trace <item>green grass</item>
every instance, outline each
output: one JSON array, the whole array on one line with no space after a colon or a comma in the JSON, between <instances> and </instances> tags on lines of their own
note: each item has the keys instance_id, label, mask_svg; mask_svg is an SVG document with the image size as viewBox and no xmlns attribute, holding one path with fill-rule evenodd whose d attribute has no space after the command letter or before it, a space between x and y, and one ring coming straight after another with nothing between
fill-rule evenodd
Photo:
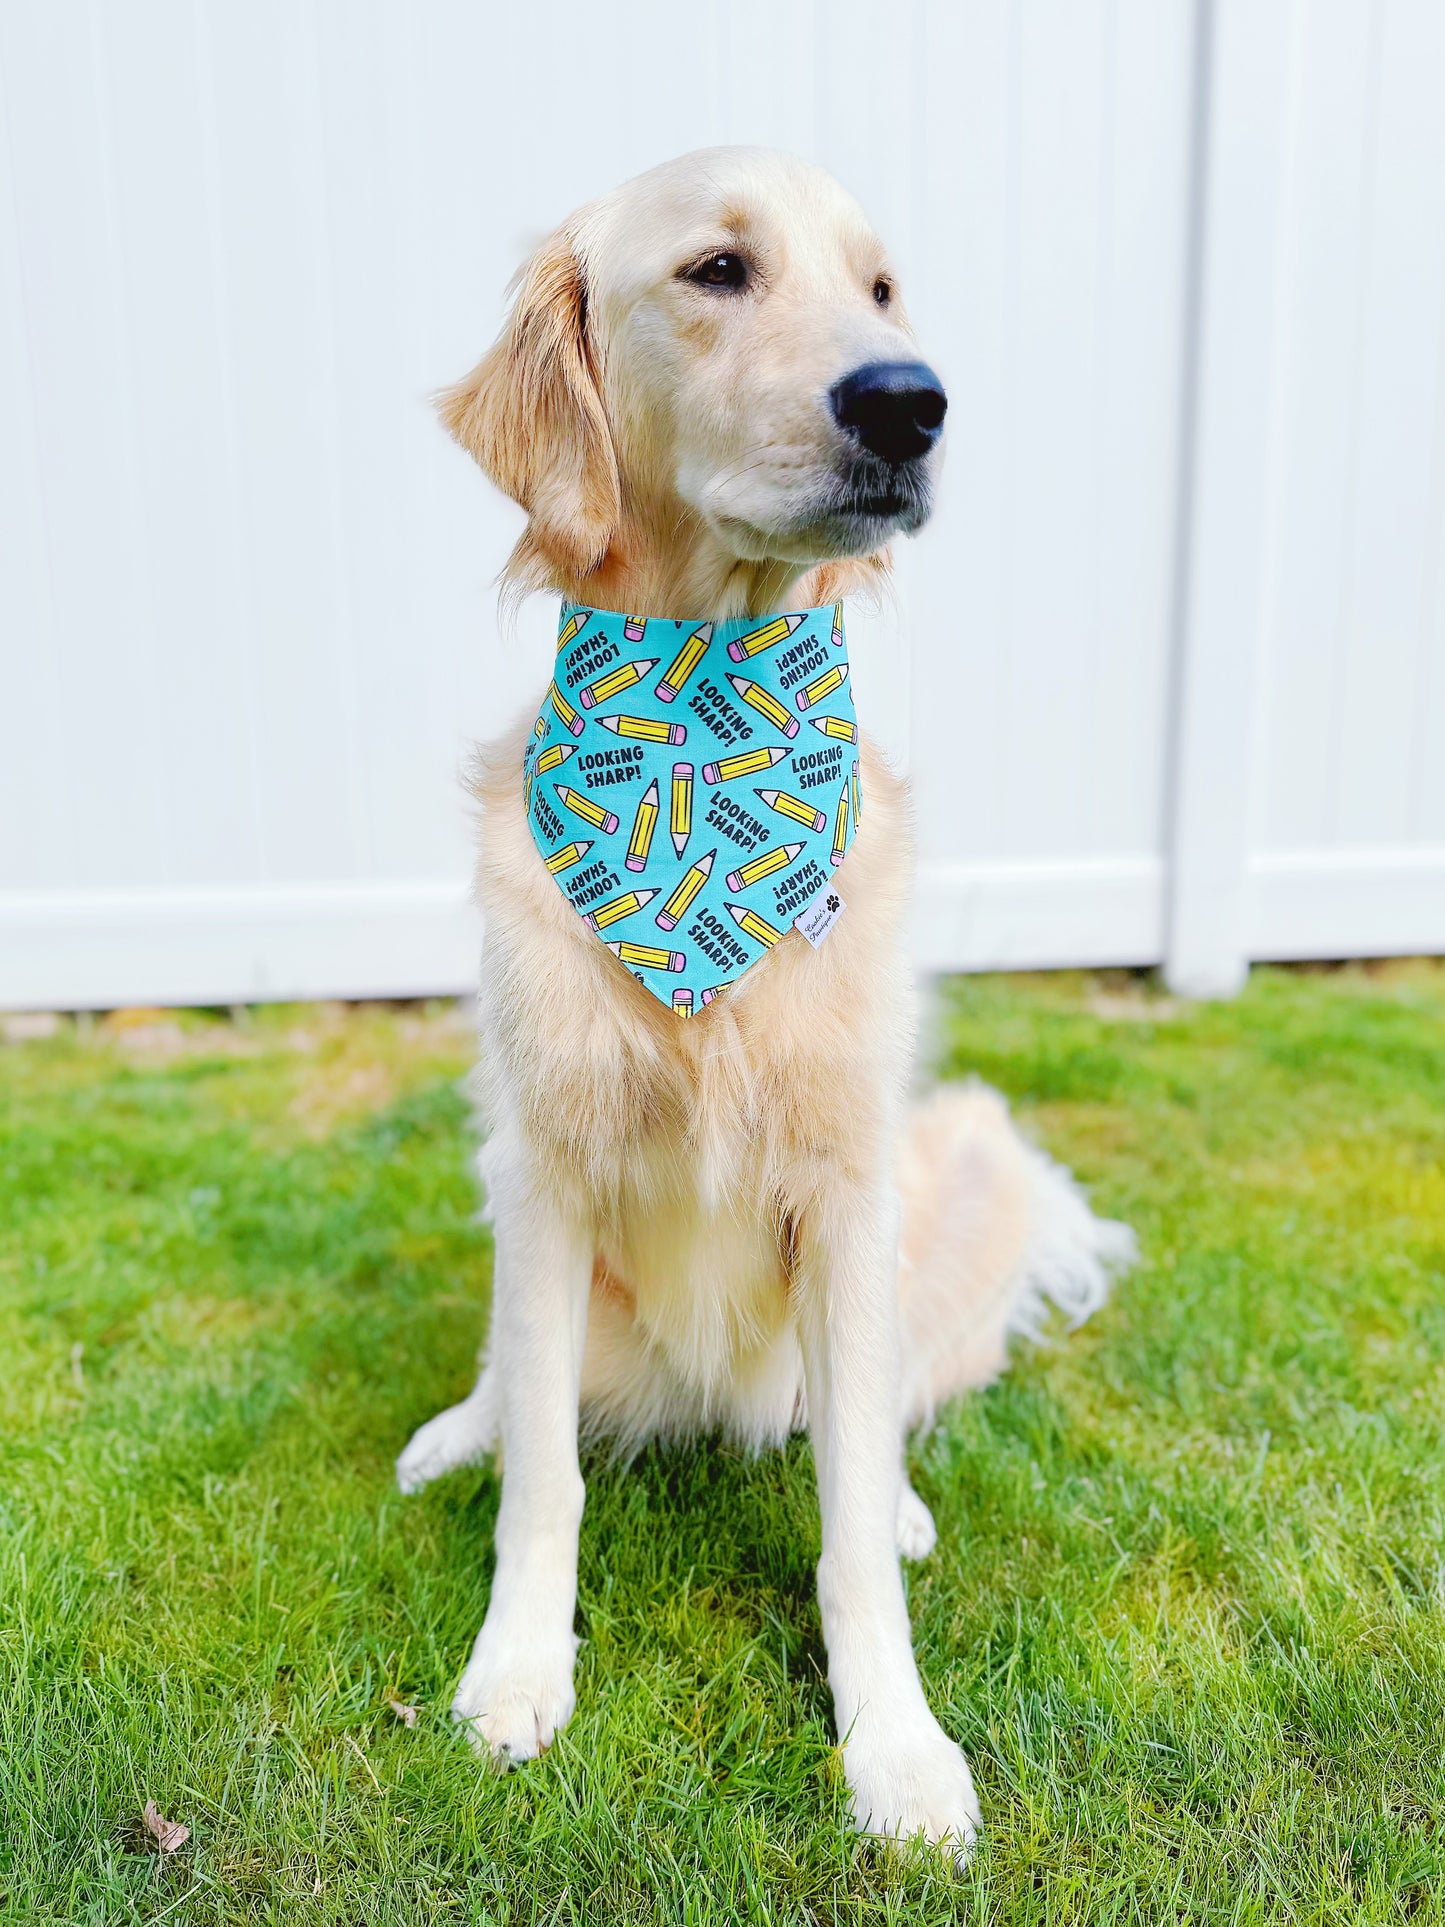
<instances>
[{"instance_id":1,"label":"green grass","mask_svg":"<svg viewBox=\"0 0 1445 1927\"><path fill-rule=\"evenodd\" d=\"M1445 1920L1445 970L1423 965L1323 973L1260 972L1235 1005L1177 1009L1131 979L971 980L950 987L941 1031L945 1074L981 1073L1015 1098L1032 1131L1140 1231L1145 1261L1088 1328L1019 1362L915 1446L913 1471L941 1526L940 1548L907 1582L930 1700L973 1759L988 1831L974 1867L955 1883L927 1858L890 1859L847 1830L811 1578L818 1530L807 1447L751 1463L715 1447L592 1468L582 1537L578 1714L547 1758L504 1779L482 1773L444 1711L487 1600L497 1488L489 1472L459 1472L403 1502L389 1470L411 1427L469 1387L491 1262L469 1174L464 1034L449 1011L261 1011L240 1028L204 1014L138 1031L102 1025L0 1050L0 1918L39 1922L1129 1922ZM147 1852L138 1816L148 1797L194 1832L173 1857ZM411 1730L388 1709L388 1693L421 1709Z\"/></svg>"}]
</instances>

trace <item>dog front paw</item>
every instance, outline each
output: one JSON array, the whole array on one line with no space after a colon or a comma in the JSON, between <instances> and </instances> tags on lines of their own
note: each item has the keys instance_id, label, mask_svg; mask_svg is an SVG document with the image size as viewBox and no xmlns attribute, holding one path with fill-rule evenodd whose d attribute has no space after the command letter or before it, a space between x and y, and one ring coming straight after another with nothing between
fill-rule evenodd
<instances>
[{"instance_id":1,"label":"dog front paw","mask_svg":"<svg viewBox=\"0 0 1445 1927\"><path fill-rule=\"evenodd\" d=\"M493 1636L485 1626L478 1639L451 1706L453 1718L462 1724L473 1747L503 1769L530 1759L546 1750L575 1707L573 1672L578 1641L570 1634L561 1646L545 1646Z\"/></svg>"},{"instance_id":2,"label":"dog front paw","mask_svg":"<svg viewBox=\"0 0 1445 1927\"><path fill-rule=\"evenodd\" d=\"M921 1834L928 1844L942 1848L961 1870L970 1856L980 1822L978 1802L966 1757L927 1711L875 1733L864 1715L844 1746L844 1765L854 1821L861 1832L901 1842Z\"/></svg>"}]
</instances>

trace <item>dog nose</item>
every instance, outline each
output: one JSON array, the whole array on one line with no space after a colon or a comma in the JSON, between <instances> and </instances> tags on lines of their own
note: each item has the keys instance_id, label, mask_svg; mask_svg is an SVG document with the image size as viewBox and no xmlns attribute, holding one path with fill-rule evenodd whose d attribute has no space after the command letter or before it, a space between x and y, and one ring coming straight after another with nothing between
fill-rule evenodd
<instances>
[{"instance_id":1,"label":"dog nose","mask_svg":"<svg viewBox=\"0 0 1445 1927\"><path fill-rule=\"evenodd\" d=\"M923 362L877 362L865 364L837 382L829 394L836 422L870 452L894 467L925 454L939 438L947 406L947 397L935 373Z\"/></svg>"}]
</instances>

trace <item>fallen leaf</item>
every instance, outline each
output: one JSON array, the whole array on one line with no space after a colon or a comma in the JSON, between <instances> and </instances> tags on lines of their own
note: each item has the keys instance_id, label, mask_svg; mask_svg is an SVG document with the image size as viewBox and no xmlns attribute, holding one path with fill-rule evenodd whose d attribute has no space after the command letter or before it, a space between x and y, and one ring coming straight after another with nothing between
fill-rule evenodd
<instances>
[{"instance_id":1,"label":"fallen leaf","mask_svg":"<svg viewBox=\"0 0 1445 1927\"><path fill-rule=\"evenodd\" d=\"M145 1827L157 1841L160 1851L172 1854L190 1838L190 1829L180 1823L167 1820L160 1812L154 1800L148 1800L143 1813Z\"/></svg>"},{"instance_id":2,"label":"fallen leaf","mask_svg":"<svg viewBox=\"0 0 1445 1927\"><path fill-rule=\"evenodd\" d=\"M140 1027L146 1027L169 1018L169 1013L163 1009L152 1007L117 1007L104 1014L100 1021L102 1029L113 1034Z\"/></svg>"},{"instance_id":3,"label":"fallen leaf","mask_svg":"<svg viewBox=\"0 0 1445 1927\"><path fill-rule=\"evenodd\" d=\"M411 1728L417 1724L418 1710L416 1706L403 1703L393 1694L388 1692L386 1696L386 1702L394 1714L406 1727Z\"/></svg>"}]
</instances>

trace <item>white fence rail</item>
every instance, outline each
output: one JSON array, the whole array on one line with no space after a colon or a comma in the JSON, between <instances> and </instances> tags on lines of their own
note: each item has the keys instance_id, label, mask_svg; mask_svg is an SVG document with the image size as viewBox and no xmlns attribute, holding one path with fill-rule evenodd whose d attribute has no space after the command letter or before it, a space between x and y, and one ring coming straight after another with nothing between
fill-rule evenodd
<instances>
[{"instance_id":1,"label":"white fence rail","mask_svg":"<svg viewBox=\"0 0 1445 1927\"><path fill-rule=\"evenodd\" d=\"M903 562L899 613L869 624L855 651L859 707L914 773L926 821L949 825L922 853L916 949L929 968L1161 961L1184 988L1229 989L1252 958L1445 950L1445 117L1445 7L1417 0L920 0L910 11L857 0L481 7L464 0L91 0L0 0L0 1004L19 1006L421 992L465 987L476 949L458 768L465 746L532 700L547 671L550 610L534 606L512 644L497 637L488 587L515 521L431 424L425 394L469 365L498 322L506 277L530 241L582 198L669 153L718 140L764 141L816 155L858 192L899 256L924 347L951 387L952 452L939 516Z\"/></svg>"}]
</instances>

